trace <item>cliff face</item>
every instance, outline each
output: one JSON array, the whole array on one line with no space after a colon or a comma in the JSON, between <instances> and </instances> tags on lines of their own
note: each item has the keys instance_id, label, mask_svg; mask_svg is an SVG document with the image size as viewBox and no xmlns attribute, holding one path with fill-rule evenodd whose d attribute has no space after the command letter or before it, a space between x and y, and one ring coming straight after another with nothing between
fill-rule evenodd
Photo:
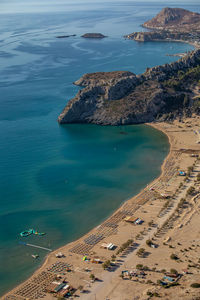
<instances>
[{"instance_id":1,"label":"cliff face","mask_svg":"<svg viewBox=\"0 0 200 300\"><path fill-rule=\"evenodd\" d=\"M92 122L92 119L94 119L94 114L102 109L102 106L105 101L113 100L117 100L122 98L136 86L138 82L136 75L130 72L98 72L100 73L85 74L82 78L75 82L76 85L85 86L83 90L79 91L75 98L69 101L69 102L57 120L61 123Z\"/></svg>"},{"instance_id":2,"label":"cliff face","mask_svg":"<svg viewBox=\"0 0 200 300\"><path fill-rule=\"evenodd\" d=\"M183 83L183 87L181 91L176 91L169 86L168 81L176 77L180 72L184 74L190 73L193 68L195 69L195 76L192 80L193 84L200 79L200 71L196 76L196 69L200 63L200 50L191 52L188 56L173 63L148 69L142 75L138 76L130 72L111 72L87 74L74 83L86 87L78 92L75 98L71 99L67 104L63 111L58 118L59 123L92 123L106 125L111 125L130 124L148 122L155 120L159 116L162 118L165 113L180 114L185 109L184 96L188 93L190 86Z\"/></svg>"},{"instance_id":3,"label":"cliff face","mask_svg":"<svg viewBox=\"0 0 200 300\"><path fill-rule=\"evenodd\" d=\"M156 66L148 70L143 74L146 80L147 79L155 79L159 81L163 81L170 78L171 77L179 71L185 72L184 71L194 67L199 66L200 62L200 48L199 50L193 51L183 58L179 59L178 61L160 66Z\"/></svg>"}]
</instances>

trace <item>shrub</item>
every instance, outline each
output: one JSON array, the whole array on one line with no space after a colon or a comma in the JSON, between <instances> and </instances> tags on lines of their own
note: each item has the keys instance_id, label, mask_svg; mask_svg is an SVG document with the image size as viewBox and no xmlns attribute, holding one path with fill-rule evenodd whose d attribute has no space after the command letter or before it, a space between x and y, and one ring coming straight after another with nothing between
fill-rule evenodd
<instances>
[{"instance_id":1,"label":"shrub","mask_svg":"<svg viewBox=\"0 0 200 300\"><path fill-rule=\"evenodd\" d=\"M195 189L192 185L187 191L187 195L193 195L195 191Z\"/></svg>"},{"instance_id":2,"label":"shrub","mask_svg":"<svg viewBox=\"0 0 200 300\"><path fill-rule=\"evenodd\" d=\"M189 166L187 170L188 172L189 175L193 170L193 166L190 166L190 168Z\"/></svg>"},{"instance_id":3,"label":"shrub","mask_svg":"<svg viewBox=\"0 0 200 300\"><path fill-rule=\"evenodd\" d=\"M170 256L170 258L174 260L178 260L178 256L177 255L172 253Z\"/></svg>"},{"instance_id":4,"label":"shrub","mask_svg":"<svg viewBox=\"0 0 200 300\"><path fill-rule=\"evenodd\" d=\"M110 260L105 261L102 265L103 269L107 269L110 265L111 264Z\"/></svg>"},{"instance_id":5,"label":"shrub","mask_svg":"<svg viewBox=\"0 0 200 300\"><path fill-rule=\"evenodd\" d=\"M178 274L178 271L175 269L170 269L170 273L173 274Z\"/></svg>"},{"instance_id":6,"label":"shrub","mask_svg":"<svg viewBox=\"0 0 200 300\"><path fill-rule=\"evenodd\" d=\"M186 201L184 198L181 198L181 199L178 204L178 208L182 208Z\"/></svg>"},{"instance_id":7,"label":"shrub","mask_svg":"<svg viewBox=\"0 0 200 300\"><path fill-rule=\"evenodd\" d=\"M194 283L190 285L192 288L200 288L200 283Z\"/></svg>"},{"instance_id":8,"label":"shrub","mask_svg":"<svg viewBox=\"0 0 200 300\"><path fill-rule=\"evenodd\" d=\"M114 260L115 262L116 257L117 256L113 255L111 257L113 262Z\"/></svg>"},{"instance_id":9,"label":"shrub","mask_svg":"<svg viewBox=\"0 0 200 300\"><path fill-rule=\"evenodd\" d=\"M161 285L159 284L161 284L161 280L157 280L157 284Z\"/></svg>"},{"instance_id":10,"label":"shrub","mask_svg":"<svg viewBox=\"0 0 200 300\"><path fill-rule=\"evenodd\" d=\"M148 284L152 284L153 282L151 280L147 280L146 284L147 283Z\"/></svg>"},{"instance_id":11,"label":"shrub","mask_svg":"<svg viewBox=\"0 0 200 300\"><path fill-rule=\"evenodd\" d=\"M90 279L94 280L95 279L95 275L94 274L90 274Z\"/></svg>"},{"instance_id":12,"label":"shrub","mask_svg":"<svg viewBox=\"0 0 200 300\"><path fill-rule=\"evenodd\" d=\"M152 244L152 241L150 239L146 241L146 243L150 248Z\"/></svg>"},{"instance_id":13,"label":"shrub","mask_svg":"<svg viewBox=\"0 0 200 300\"><path fill-rule=\"evenodd\" d=\"M136 267L136 269L141 270L143 269L143 265L141 264L137 264Z\"/></svg>"},{"instance_id":14,"label":"shrub","mask_svg":"<svg viewBox=\"0 0 200 300\"><path fill-rule=\"evenodd\" d=\"M140 248L137 252L138 257L139 256L143 256L145 252L145 249L144 248Z\"/></svg>"},{"instance_id":15,"label":"shrub","mask_svg":"<svg viewBox=\"0 0 200 300\"><path fill-rule=\"evenodd\" d=\"M156 292L154 292L153 295L155 297L160 297L160 295Z\"/></svg>"},{"instance_id":16,"label":"shrub","mask_svg":"<svg viewBox=\"0 0 200 300\"><path fill-rule=\"evenodd\" d=\"M154 224L152 219L149 223L148 221L148 226L150 227ZM200 180L200 179L199 178L199 180Z\"/></svg>"}]
</instances>

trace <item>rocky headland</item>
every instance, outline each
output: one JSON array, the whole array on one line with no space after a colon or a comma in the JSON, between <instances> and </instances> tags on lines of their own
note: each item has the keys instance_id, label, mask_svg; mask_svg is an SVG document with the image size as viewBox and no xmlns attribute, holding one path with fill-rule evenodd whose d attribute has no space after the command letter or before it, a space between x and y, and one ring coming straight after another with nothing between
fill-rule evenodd
<instances>
[{"instance_id":1,"label":"rocky headland","mask_svg":"<svg viewBox=\"0 0 200 300\"><path fill-rule=\"evenodd\" d=\"M151 122L157 120L161 121L189 116L193 113L200 113L199 81L200 79L200 50L197 49L184 56L176 62L155 67L148 69L141 75L136 75L128 71L100 72L84 75L74 84L84 87L75 97L69 101L58 119L58 123L92 123L106 125L136 124L138 123ZM165 8L153 19L144 23L144 27L152 28L155 30L148 32L138 32L130 34L127 37L138 41L175 40L200 43L200 14L190 12L186 10L175 8Z\"/></svg>"},{"instance_id":2,"label":"rocky headland","mask_svg":"<svg viewBox=\"0 0 200 300\"><path fill-rule=\"evenodd\" d=\"M145 28L151 29L151 31L141 32L134 32L125 36L126 38L135 40L140 42L153 41L178 41L190 43L199 48L200 42L200 14L198 13L191 12L187 10L179 8L168 8L168 7L161 10L155 17L148 21L141 26Z\"/></svg>"},{"instance_id":3,"label":"rocky headland","mask_svg":"<svg viewBox=\"0 0 200 300\"><path fill-rule=\"evenodd\" d=\"M75 97L69 101L58 119L59 123L92 123L104 125L136 124L138 123L151 122L155 120L166 120L189 115L193 112L200 113L200 103L199 99L194 92L198 86L200 78L200 49L190 53L176 62L154 67L146 70L143 74L139 75L126 71L110 72L100 72L83 75L75 84L85 88L79 91Z\"/></svg>"}]
</instances>

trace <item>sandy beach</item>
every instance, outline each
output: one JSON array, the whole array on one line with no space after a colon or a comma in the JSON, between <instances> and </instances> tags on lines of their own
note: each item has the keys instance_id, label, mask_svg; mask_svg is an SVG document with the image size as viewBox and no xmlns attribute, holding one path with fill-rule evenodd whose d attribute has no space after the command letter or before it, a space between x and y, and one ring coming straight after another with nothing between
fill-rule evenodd
<instances>
[{"instance_id":1,"label":"sandy beach","mask_svg":"<svg viewBox=\"0 0 200 300\"><path fill-rule=\"evenodd\" d=\"M44 299L49 300L62 295L58 293L48 293L52 282L65 282L73 288L75 292L72 298L77 297L81 299L147 299L151 293L151 298L157 294L166 299L180 299L184 294L184 299L198 299L198 289L190 287L191 283L200 282L200 265L198 256L200 244L199 217L200 197L200 183L197 179L197 175L200 170L200 161L196 155L200 155L200 138L199 131L200 117L194 116L181 122L175 121L171 123L154 123L149 125L164 132L168 137L170 145L170 152L163 164L161 175L137 195L127 201L111 216L103 223L78 240L66 245L50 254L40 268L26 281L5 295L2 299ZM178 279L178 284L166 289L158 283L167 271L171 273L170 269L174 269L181 275ZM104 249L100 246L104 243L111 243L116 246L113 250ZM135 219L139 218L143 221L139 226L127 220L131 217ZM179 176L179 171L187 172L191 166L190 174L186 176ZM145 275L130 276L141 271L142 266L146 266L143 271ZM64 257L58 258L54 255L60 251ZM122 249L122 244L126 243L130 239L129 245ZM195 188L191 194L187 191L191 186ZM104 263L111 260L111 266L106 267ZM154 246L149 247L146 242L150 240ZM170 258L173 253L178 259ZM142 248L142 254L137 251ZM84 255L88 258L83 260ZM122 251L118 254L120 247Z\"/></svg>"}]
</instances>

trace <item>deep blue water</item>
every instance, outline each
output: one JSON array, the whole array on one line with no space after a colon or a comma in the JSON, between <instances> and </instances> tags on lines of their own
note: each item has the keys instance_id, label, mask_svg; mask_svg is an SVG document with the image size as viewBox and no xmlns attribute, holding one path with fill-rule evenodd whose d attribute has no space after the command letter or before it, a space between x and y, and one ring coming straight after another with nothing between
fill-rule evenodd
<instances>
[{"instance_id":1,"label":"deep blue water","mask_svg":"<svg viewBox=\"0 0 200 300\"><path fill-rule=\"evenodd\" d=\"M143 125L138 126L104 127L92 125L75 125L59 126L56 119L68 100L75 95L79 88L72 84L83 74L88 72L122 70L128 70L139 74L148 67L173 61L175 57L166 56L166 53L174 53L192 50L192 46L178 43L138 43L123 39L123 35L136 30L141 30L140 25L159 11L164 5L147 2L117 2L85 4L81 1L75 4L63 0L58 2L49 1L35 2L2 0L0 6L0 67L0 205L0 295L27 277L44 259L45 251L37 251L41 258L34 262L30 255L36 252L19 244L20 238L19 233L24 229L35 228L48 234L44 237L32 236L25 240L54 249L80 236L109 216L123 201L139 192L144 186L159 175L161 164L169 149L167 138L162 133ZM89 31L107 34L108 38L101 40L85 40L79 36ZM78 34L67 39L55 39L60 34ZM181 6L198 12L199 6L195 5L186 5ZM170 6L178 6L174 3Z\"/></svg>"}]
</instances>

